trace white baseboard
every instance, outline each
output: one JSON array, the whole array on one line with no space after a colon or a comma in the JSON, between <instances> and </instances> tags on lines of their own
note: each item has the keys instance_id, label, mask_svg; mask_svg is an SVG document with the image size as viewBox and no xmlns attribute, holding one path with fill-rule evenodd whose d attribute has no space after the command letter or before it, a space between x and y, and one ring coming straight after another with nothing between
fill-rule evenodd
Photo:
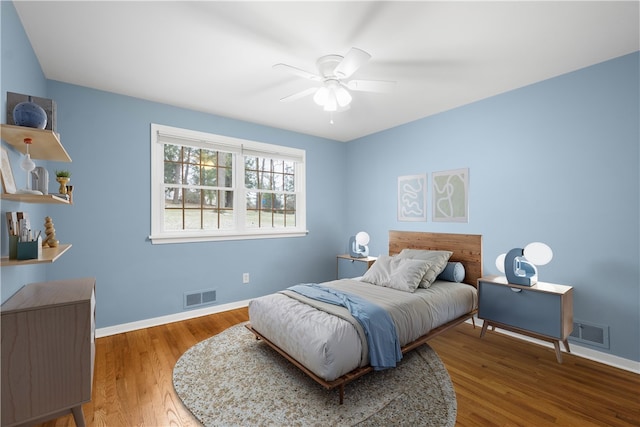
<instances>
[{"instance_id":1,"label":"white baseboard","mask_svg":"<svg viewBox=\"0 0 640 427\"><path fill-rule=\"evenodd\" d=\"M187 311L159 317L102 328L96 329L96 337L99 338L117 334L161 325L231 310L248 306L249 300L236 302ZM635 373L640 374L640 363L632 360L623 358L579 345L570 341L571 353L577 356ZM497 328L496 332L502 333L510 336L537 344L553 348L553 344L551 343ZM476 325L481 327L484 322L480 319L475 318ZM472 323L470 318L466 323Z\"/></svg>"},{"instance_id":2,"label":"white baseboard","mask_svg":"<svg viewBox=\"0 0 640 427\"><path fill-rule=\"evenodd\" d=\"M571 354L581 357L638 374L640 374L640 362L635 361L599 351L577 344L569 340L570 346ZM530 342L547 347L554 348L552 343L498 328L494 331L500 333L507 335ZM483 323L481 319L475 318L476 325L482 327ZM467 323L472 323L471 320L467 320Z\"/></svg>"},{"instance_id":3,"label":"white baseboard","mask_svg":"<svg viewBox=\"0 0 640 427\"><path fill-rule=\"evenodd\" d=\"M96 338L104 337L117 334L166 324L195 318L212 314L218 313L248 306L249 300L235 302L192 310L154 318L96 329Z\"/></svg>"}]
</instances>

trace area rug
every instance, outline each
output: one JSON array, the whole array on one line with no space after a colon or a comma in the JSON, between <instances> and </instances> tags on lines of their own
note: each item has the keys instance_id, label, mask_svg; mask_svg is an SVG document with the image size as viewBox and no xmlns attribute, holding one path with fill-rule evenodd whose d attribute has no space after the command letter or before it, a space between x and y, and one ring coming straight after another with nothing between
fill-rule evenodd
<instances>
[{"instance_id":1,"label":"area rug","mask_svg":"<svg viewBox=\"0 0 640 427\"><path fill-rule=\"evenodd\" d=\"M455 425L457 407L455 394L449 375L438 356L428 345L424 345L407 354L395 369L372 372L345 386L344 404L340 406L338 389L327 390L307 376L247 330L242 323L195 345L184 353L174 367L173 376L174 388L186 407L206 426L447 426Z\"/></svg>"}]
</instances>

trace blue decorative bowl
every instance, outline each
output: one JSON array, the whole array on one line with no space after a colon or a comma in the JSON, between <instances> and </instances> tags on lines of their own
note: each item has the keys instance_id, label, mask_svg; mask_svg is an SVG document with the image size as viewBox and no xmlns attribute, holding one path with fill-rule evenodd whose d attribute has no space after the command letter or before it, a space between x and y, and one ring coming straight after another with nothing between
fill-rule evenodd
<instances>
[{"instance_id":1,"label":"blue decorative bowl","mask_svg":"<svg viewBox=\"0 0 640 427\"><path fill-rule=\"evenodd\" d=\"M13 117L15 125L41 129L45 129L47 122L47 115L44 109L30 100L28 101L22 102L16 105L13 111Z\"/></svg>"}]
</instances>

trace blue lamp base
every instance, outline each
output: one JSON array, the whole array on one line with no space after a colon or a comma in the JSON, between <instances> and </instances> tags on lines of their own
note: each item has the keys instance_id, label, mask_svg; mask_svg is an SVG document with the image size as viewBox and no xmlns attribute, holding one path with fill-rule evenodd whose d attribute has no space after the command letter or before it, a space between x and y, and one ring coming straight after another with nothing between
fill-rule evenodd
<instances>
[{"instance_id":1,"label":"blue lamp base","mask_svg":"<svg viewBox=\"0 0 640 427\"><path fill-rule=\"evenodd\" d=\"M349 253L351 257L356 258L365 258L369 256L369 251L368 246L364 245L359 245L356 241L355 236L351 236L349 242Z\"/></svg>"},{"instance_id":2,"label":"blue lamp base","mask_svg":"<svg viewBox=\"0 0 640 427\"><path fill-rule=\"evenodd\" d=\"M537 270L534 264L530 263L523 257L524 253L523 248L514 248L507 253L505 257L505 264L504 269L507 280L510 283L525 286L534 286L537 282Z\"/></svg>"}]
</instances>

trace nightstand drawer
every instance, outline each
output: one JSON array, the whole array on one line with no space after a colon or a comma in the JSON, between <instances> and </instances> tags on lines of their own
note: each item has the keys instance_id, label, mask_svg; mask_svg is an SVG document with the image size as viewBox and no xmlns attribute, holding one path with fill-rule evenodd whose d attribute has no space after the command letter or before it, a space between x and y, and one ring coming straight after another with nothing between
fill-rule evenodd
<instances>
[{"instance_id":1,"label":"nightstand drawer","mask_svg":"<svg viewBox=\"0 0 640 427\"><path fill-rule=\"evenodd\" d=\"M510 286L479 281L479 318L501 323L543 335L563 340L563 327L561 295L518 288L521 292L514 292Z\"/></svg>"}]
</instances>

